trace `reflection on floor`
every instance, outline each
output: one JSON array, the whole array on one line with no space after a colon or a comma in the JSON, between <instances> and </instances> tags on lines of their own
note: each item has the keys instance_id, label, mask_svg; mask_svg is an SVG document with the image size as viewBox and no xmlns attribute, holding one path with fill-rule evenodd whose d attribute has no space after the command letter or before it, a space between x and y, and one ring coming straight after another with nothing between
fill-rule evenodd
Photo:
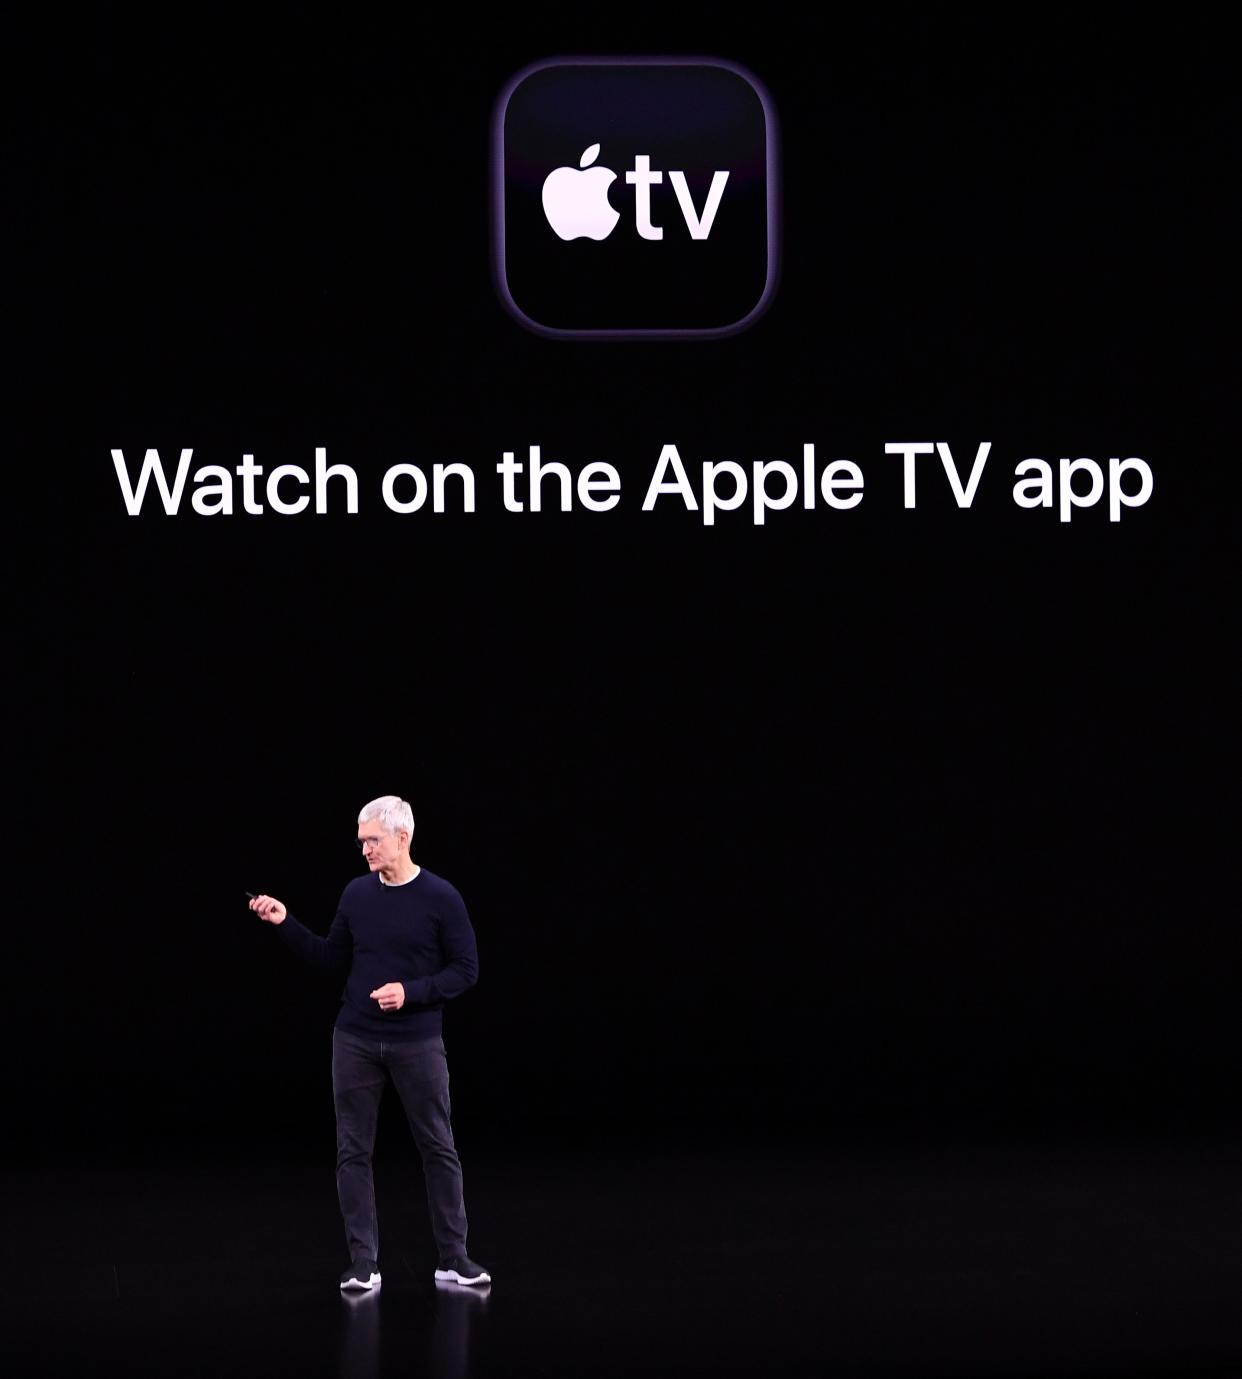
<instances>
[{"instance_id":1,"label":"reflection on floor","mask_svg":"<svg viewBox=\"0 0 1242 1379\"><path fill-rule=\"evenodd\" d=\"M553 1151L510 1160L466 1158L471 1254L494 1273L489 1289L437 1285L418 1170L395 1151L377 1165L383 1283L373 1294L342 1296L336 1282L344 1260L330 1166L180 1163L151 1169L70 1166L5 1172L5 1374L245 1375L466 1376L860 1375L1025 1376L1242 1374L1242 1171L1234 1144L1127 1146L788 1149L775 1143L734 1153L589 1154L561 1164Z\"/></svg>"}]
</instances>

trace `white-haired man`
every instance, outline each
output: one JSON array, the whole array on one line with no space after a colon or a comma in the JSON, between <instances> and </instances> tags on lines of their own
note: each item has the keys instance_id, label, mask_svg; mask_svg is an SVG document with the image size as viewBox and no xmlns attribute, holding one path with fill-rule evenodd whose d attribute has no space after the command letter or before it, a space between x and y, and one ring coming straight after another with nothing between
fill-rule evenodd
<instances>
[{"instance_id":1,"label":"white-haired man","mask_svg":"<svg viewBox=\"0 0 1242 1379\"><path fill-rule=\"evenodd\" d=\"M341 1275L341 1289L371 1289L380 1282L372 1158L380 1100L389 1079L397 1089L422 1160L432 1228L439 1254L436 1280L471 1285L490 1284L490 1274L468 1257L461 1169L451 1130L448 1069L441 1030L443 1004L477 981L477 944L462 898L452 885L413 862L409 852L414 825L410 804L391 794L371 801L359 813L357 841L370 873L346 885L327 937L316 936L295 919L278 899L261 893L249 905L295 953L313 965L347 973L333 1038L333 1086L337 1128L337 1188L350 1254L350 1267Z\"/></svg>"}]
</instances>

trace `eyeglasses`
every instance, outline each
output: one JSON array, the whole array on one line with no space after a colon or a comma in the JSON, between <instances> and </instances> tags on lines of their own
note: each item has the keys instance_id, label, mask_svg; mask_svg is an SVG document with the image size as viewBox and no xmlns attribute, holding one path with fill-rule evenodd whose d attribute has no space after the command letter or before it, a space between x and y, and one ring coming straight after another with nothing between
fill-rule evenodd
<instances>
[{"instance_id":1,"label":"eyeglasses","mask_svg":"<svg viewBox=\"0 0 1242 1379\"><path fill-rule=\"evenodd\" d=\"M378 847L383 840L382 837L361 837L355 839L356 847L361 851L365 851L368 847L373 848Z\"/></svg>"}]
</instances>

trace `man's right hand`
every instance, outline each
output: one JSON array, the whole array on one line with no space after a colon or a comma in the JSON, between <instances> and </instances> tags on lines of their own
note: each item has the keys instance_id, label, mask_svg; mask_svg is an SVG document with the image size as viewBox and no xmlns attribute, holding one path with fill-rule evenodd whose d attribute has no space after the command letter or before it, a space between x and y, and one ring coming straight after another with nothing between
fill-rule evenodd
<instances>
[{"instance_id":1,"label":"man's right hand","mask_svg":"<svg viewBox=\"0 0 1242 1379\"><path fill-rule=\"evenodd\" d=\"M287 914L287 908L278 900L265 894L260 894L249 900L249 908L257 914L263 921L278 925L283 922Z\"/></svg>"}]
</instances>

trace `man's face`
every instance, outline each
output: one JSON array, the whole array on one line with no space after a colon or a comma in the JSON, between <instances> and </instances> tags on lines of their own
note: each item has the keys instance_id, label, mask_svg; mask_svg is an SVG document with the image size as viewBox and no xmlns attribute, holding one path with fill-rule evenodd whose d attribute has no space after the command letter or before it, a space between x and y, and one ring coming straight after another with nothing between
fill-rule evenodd
<instances>
[{"instance_id":1,"label":"man's face","mask_svg":"<svg viewBox=\"0 0 1242 1379\"><path fill-rule=\"evenodd\" d=\"M357 837L371 872L378 872L392 867L402 855L406 835L403 830L395 833L387 832L379 820L372 820L358 825Z\"/></svg>"}]
</instances>

